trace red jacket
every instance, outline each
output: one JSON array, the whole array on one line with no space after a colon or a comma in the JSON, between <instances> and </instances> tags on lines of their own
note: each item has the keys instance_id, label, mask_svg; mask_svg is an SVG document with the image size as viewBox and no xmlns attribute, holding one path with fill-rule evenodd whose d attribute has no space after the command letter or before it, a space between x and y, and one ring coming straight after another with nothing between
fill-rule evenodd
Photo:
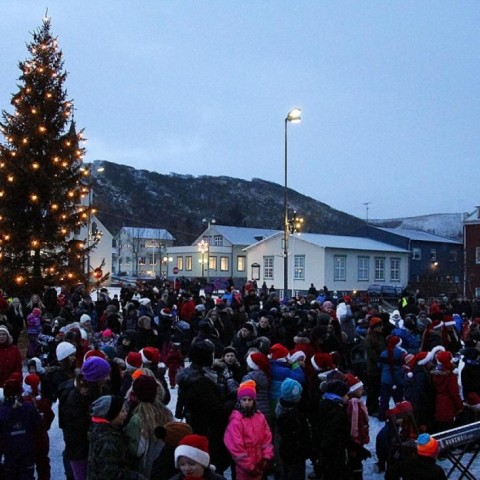
<instances>
[{"instance_id":1,"label":"red jacket","mask_svg":"<svg viewBox=\"0 0 480 480\"><path fill-rule=\"evenodd\" d=\"M438 371L434 370L432 373L432 379L435 390L435 412L434 417L436 421L443 422L450 422L462 411L464 406L459 394L458 379L457 375L450 371Z\"/></svg>"},{"instance_id":2,"label":"red jacket","mask_svg":"<svg viewBox=\"0 0 480 480\"><path fill-rule=\"evenodd\" d=\"M22 373L22 356L19 349L16 345L9 345L5 344L0 346L0 387L4 388L3 387L6 381L12 373L17 372Z\"/></svg>"}]
</instances>

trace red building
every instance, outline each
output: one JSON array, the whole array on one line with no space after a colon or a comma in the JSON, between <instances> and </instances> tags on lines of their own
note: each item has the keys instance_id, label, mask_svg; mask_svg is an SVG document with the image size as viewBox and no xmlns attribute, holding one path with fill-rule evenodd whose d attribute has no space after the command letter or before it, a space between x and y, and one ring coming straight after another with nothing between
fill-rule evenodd
<instances>
[{"instance_id":1,"label":"red building","mask_svg":"<svg viewBox=\"0 0 480 480\"><path fill-rule=\"evenodd\" d=\"M464 273L464 295L471 299L478 297L480 298L480 206L477 206L474 212L466 216L464 222L464 260L465 264Z\"/></svg>"}]
</instances>

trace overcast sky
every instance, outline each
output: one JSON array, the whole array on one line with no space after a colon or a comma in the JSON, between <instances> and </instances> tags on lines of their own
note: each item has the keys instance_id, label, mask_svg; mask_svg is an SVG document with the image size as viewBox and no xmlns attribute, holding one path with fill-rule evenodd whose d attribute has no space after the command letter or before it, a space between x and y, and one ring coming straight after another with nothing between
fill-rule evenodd
<instances>
[{"instance_id":1,"label":"overcast sky","mask_svg":"<svg viewBox=\"0 0 480 480\"><path fill-rule=\"evenodd\" d=\"M31 41L31 32L40 27L46 6L69 72L66 87L75 104L77 127L85 129L87 161L100 159L166 174L221 175L250 179L256 177L284 185L284 118L292 107L302 108L302 124L288 124L289 187L338 209L365 219L367 201L370 219L472 211L480 202L478 191L480 183L480 1L421 1L223 0L168 1L158 0L126 1L94 0L3 0L0 21L0 108L11 112L10 100L19 76L18 61L28 57L25 44Z\"/></svg>"}]
</instances>

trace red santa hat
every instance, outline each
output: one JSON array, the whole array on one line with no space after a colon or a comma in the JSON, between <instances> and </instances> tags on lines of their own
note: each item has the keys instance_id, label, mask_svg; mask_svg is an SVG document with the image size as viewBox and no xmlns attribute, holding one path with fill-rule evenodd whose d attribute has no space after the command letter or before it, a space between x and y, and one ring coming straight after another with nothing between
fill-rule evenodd
<instances>
[{"instance_id":1,"label":"red santa hat","mask_svg":"<svg viewBox=\"0 0 480 480\"><path fill-rule=\"evenodd\" d=\"M289 360L293 363L299 361L305 361L306 357L306 355L303 351L299 350L290 354L289 355Z\"/></svg>"},{"instance_id":2,"label":"red santa hat","mask_svg":"<svg viewBox=\"0 0 480 480\"><path fill-rule=\"evenodd\" d=\"M436 355L437 364L441 365L445 370L454 372L455 374L455 368L452 362L453 357L452 356L450 352L446 351L441 351Z\"/></svg>"},{"instance_id":3,"label":"red santa hat","mask_svg":"<svg viewBox=\"0 0 480 480\"><path fill-rule=\"evenodd\" d=\"M160 315L166 317L171 317L172 315L170 308L166 307L165 307L160 311Z\"/></svg>"},{"instance_id":4,"label":"red santa hat","mask_svg":"<svg viewBox=\"0 0 480 480\"><path fill-rule=\"evenodd\" d=\"M259 352L251 352L247 357L246 361L249 368L253 370L260 370L269 375L270 369L270 365L267 357L263 354Z\"/></svg>"},{"instance_id":5,"label":"red santa hat","mask_svg":"<svg viewBox=\"0 0 480 480\"><path fill-rule=\"evenodd\" d=\"M390 335L392 336L388 337L387 344L387 350L392 350L396 347L400 347L402 343L402 339L399 337L394 335Z\"/></svg>"},{"instance_id":6,"label":"red santa hat","mask_svg":"<svg viewBox=\"0 0 480 480\"><path fill-rule=\"evenodd\" d=\"M270 358L273 360L282 361L286 361L289 354L288 349L280 343L277 343L272 346L271 346L269 351L270 353Z\"/></svg>"},{"instance_id":7,"label":"red santa hat","mask_svg":"<svg viewBox=\"0 0 480 480\"><path fill-rule=\"evenodd\" d=\"M30 396L35 398L37 400L41 400L40 389L40 377L36 374L30 374L24 377L23 384L23 389L24 393Z\"/></svg>"},{"instance_id":8,"label":"red santa hat","mask_svg":"<svg viewBox=\"0 0 480 480\"><path fill-rule=\"evenodd\" d=\"M467 397L466 400L468 405L473 409L477 411L480 411L480 396L478 393L474 392L470 392Z\"/></svg>"},{"instance_id":9,"label":"red santa hat","mask_svg":"<svg viewBox=\"0 0 480 480\"><path fill-rule=\"evenodd\" d=\"M127 368L135 369L139 369L142 365L142 357L140 353L138 352L129 352L125 359L125 363Z\"/></svg>"},{"instance_id":10,"label":"red santa hat","mask_svg":"<svg viewBox=\"0 0 480 480\"><path fill-rule=\"evenodd\" d=\"M146 347L142 349L141 349L139 353L140 353L142 361L145 364L152 364L157 365L160 361L160 353L158 349L154 347Z\"/></svg>"},{"instance_id":11,"label":"red santa hat","mask_svg":"<svg viewBox=\"0 0 480 480\"><path fill-rule=\"evenodd\" d=\"M333 361L331 354L327 353L317 352L311 359L311 363L315 370L319 371L324 370L329 370L337 368Z\"/></svg>"},{"instance_id":12,"label":"red santa hat","mask_svg":"<svg viewBox=\"0 0 480 480\"><path fill-rule=\"evenodd\" d=\"M183 456L190 459L200 464L205 468L209 468L210 460L208 438L200 435L192 434L193 435L188 435L181 439L174 453L175 464L178 469L178 459Z\"/></svg>"},{"instance_id":13,"label":"red santa hat","mask_svg":"<svg viewBox=\"0 0 480 480\"><path fill-rule=\"evenodd\" d=\"M349 388L349 393L352 393L359 389L364 385L362 381L357 377L352 374L348 373L345 375L345 379Z\"/></svg>"},{"instance_id":14,"label":"red santa hat","mask_svg":"<svg viewBox=\"0 0 480 480\"><path fill-rule=\"evenodd\" d=\"M93 349L86 352L83 360L85 361L89 358L93 357L97 357L101 358L106 359L106 356L104 352L100 350L94 349Z\"/></svg>"}]
</instances>

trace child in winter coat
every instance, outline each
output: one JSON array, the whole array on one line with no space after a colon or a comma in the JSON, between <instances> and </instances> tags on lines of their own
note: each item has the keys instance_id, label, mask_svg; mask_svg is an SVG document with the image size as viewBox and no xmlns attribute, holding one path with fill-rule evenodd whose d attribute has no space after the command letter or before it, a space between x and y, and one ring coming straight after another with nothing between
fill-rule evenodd
<instances>
[{"instance_id":1,"label":"child in winter coat","mask_svg":"<svg viewBox=\"0 0 480 480\"><path fill-rule=\"evenodd\" d=\"M176 385L176 377L179 370L184 367L184 359L181 350L181 343L172 343L170 349L167 354L166 358L165 363L168 369L168 375L170 387L173 389Z\"/></svg>"},{"instance_id":2,"label":"child in winter coat","mask_svg":"<svg viewBox=\"0 0 480 480\"><path fill-rule=\"evenodd\" d=\"M34 436L41 426L41 416L33 405L29 403L23 403L21 395L22 391L21 380L14 378L10 378L5 382L4 389L5 402L0 406L0 444L2 447L4 458L4 478L16 479L19 478L26 480L34 480Z\"/></svg>"},{"instance_id":3,"label":"child in winter coat","mask_svg":"<svg viewBox=\"0 0 480 480\"><path fill-rule=\"evenodd\" d=\"M352 480L363 480L363 470L362 461L372 456L371 454L364 446L368 444L370 440L369 433L369 424L368 411L366 406L362 400L363 390L363 383L358 378L351 374L346 374L346 381L349 388L348 394L349 398L347 405L347 413L350 420L350 434L353 442L349 451L349 463L352 474Z\"/></svg>"},{"instance_id":4,"label":"child in winter coat","mask_svg":"<svg viewBox=\"0 0 480 480\"><path fill-rule=\"evenodd\" d=\"M223 476L215 473L215 467L210 465L209 443L207 437L194 434L186 436L180 440L174 454L175 464L180 472L169 479L171 480L226 480Z\"/></svg>"},{"instance_id":5,"label":"child in winter coat","mask_svg":"<svg viewBox=\"0 0 480 480\"><path fill-rule=\"evenodd\" d=\"M37 353L38 345L38 336L41 331L41 319L42 311L38 308L34 308L31 313L27 317L27 332L29 340L26 356L29 358L35 357Z\"/></svg>"},{"instance_id":6,"label":"child in winter coat","mask_svg":"<svg viewBox=\"0 0 480 480\"><path fill-rule=\"evenodd\" d=\"M311 456L312 446L312 440L309 423L306 416L299 408L299 404L303 389L300 383L287 377L282 384L281 389L281 396L276 408L277 428L277 433L279 437L279 453L281 461L281 465L280 480L305 480L305 460Z\"/></svg>"},{"instance_id":7,"label":"child in winter coat","mask_svg":"<svg viewBox=\"0 0 480 480\"><path fill-rule=\"evenodd\" d=\"M237 393L237 403L235 409L231 414L224 436L224 442L235 463L237 480L261 480L272 464L274 453L271 431L263 414L256 409L256 395L255 382L251 380L240 384Z\"/></svg>"},{"instance_id":8,"label":"child in winter coat","mask_svg":"<svg viewBox=\"0 0 480 480\"><path fill-rule=\"evenodd\" d=\"M38 480L50 480L51 469L50 465L49 450L50 444L48 432L55 416L48 399L43 396L40 391L40 377L36 374L28 374L23 381L23 399L25 403L29 403L33 405L41 415L42 420L40 428L34 434L34 460L38 477Z\"/></svg>"}]
</instances>

